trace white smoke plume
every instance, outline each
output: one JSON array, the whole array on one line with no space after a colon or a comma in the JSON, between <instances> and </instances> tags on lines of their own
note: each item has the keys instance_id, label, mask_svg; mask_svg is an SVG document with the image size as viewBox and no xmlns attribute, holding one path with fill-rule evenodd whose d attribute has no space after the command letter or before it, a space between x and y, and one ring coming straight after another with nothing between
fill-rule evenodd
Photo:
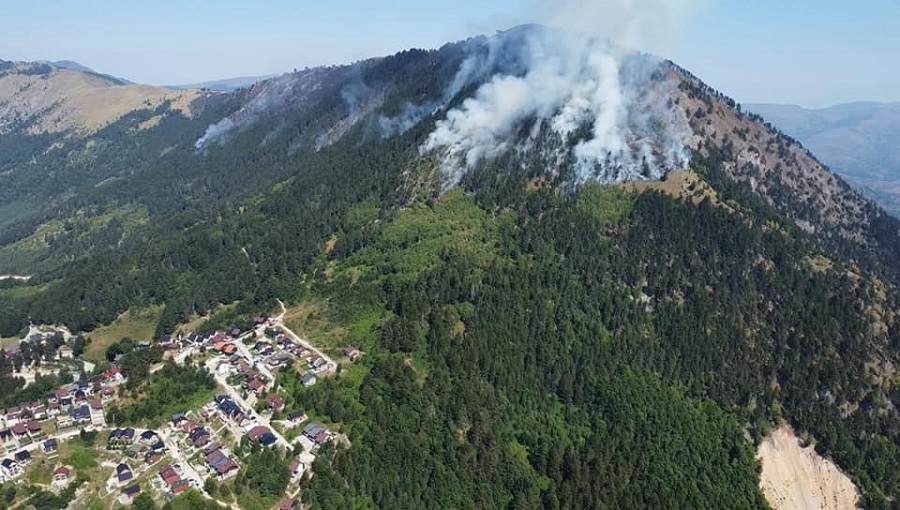
<instances>
[{"instance_id":1,"label":"white smoke plume","mask_svg":"<svg viewBox=\"0 0 900 510\"><path fill-rule=\"evenodd\" d=\"M703 0L534 0L536 15L550 26L560 30L579 33L609 41L626 49L641 51L672 58L673 49L678 43L690 17Z\"/></svg>"},{"instance_id":2,"label":"white smoke plume","mask_svg":"<svg viewBox=\"0 0 900 510\"><path fill-rule=\"evenodd\" d=\"M683 143L691 133L683 114L668 101L663 81L652 79L661 61L624 49L641 45L644 32L653 32L652 39L662 40L675 31L664 22L676 10L687 7L688 0L663 1L611 0L553 0L552 24L565 30L527 27L523 45L516 49L527 70L523 73L497 73L458 107L448 112L421 148L422 152L440 151L444 156L443 166L447 186L458 183L467 170L488 159L510 150L525 152L535 149L533 139L544 133L561 142L540 148L543 160L555 162L547 170L553 174L564 169L575 184L593 179L608 182L660 177L665 171L688 164L688 154ZM521 28L496 37L521 37ZM528 128L533 135L525 141L518 135Z\"/></svg>"},{"instance_id":3,"label":"white smoke plume","mask_svg":"<svg viewBox=\"0 0 900 510\"><path fill-rule=\"evenodd\" d=\"M199 151L204 151L214 143L223 144L228 140L229 135L247 128L273 111L280 109L293 100L301 101L304 94L308 94L317 87L318 80L325 72L321 69L313 69L298 73L288 74L262 81L253 85L250 92L251 99L238 110L229 116L209 126L204 135L195 142L195 148ZM347 96L343 98L348 102L348 108L353 107L350 103L353 97Z\"/></svg>"},{"instance_id":4,"label":"white smoke plume","mask_svg":"<svg viewBox=\"0 0 900 510\"><path fill-rule=\"evenodd\" d=\"M389 116L381 115L378 119L378 124L382 138L386 138L404 133L411 129L428 116L434 113L439 107L438 102L428 102L422 105L418 105L408 102L403 105L402 111L397 116Z\"/></svg>"},{"instance_id":5,"label":"white smoke plume","mask_svg":"<svg viewBox=\"0 0 900 510\"><path fill-rule=\"evenodd\" d=\"M451 83L439 98L419 104L409 102L405 103L400 113L394 116L379 116L378 123L383 138L405 133L426 118L437 113L444 108L466 87L489 78L498 68L507 73L522 73L525 69L520 65L521 56L516 53L524 41L508 33L506 37L497 37L491 38L479 37L462 42L469 54L461 63Z\"/></svg>"},{"instance_id":6,"label":"white smoke plume","mask_svg":"<svg viewBox=\"0 0 900 510\"><path fill-rule=\"evenodd\" d=\"M225 135L237 127L237 126L230 118L224 118L218 122L209 125L204 134L204 135L195 142L195 149L201 150L208 146L212 142L216 141L223 142Z\"/></svg>"}]
</instances>

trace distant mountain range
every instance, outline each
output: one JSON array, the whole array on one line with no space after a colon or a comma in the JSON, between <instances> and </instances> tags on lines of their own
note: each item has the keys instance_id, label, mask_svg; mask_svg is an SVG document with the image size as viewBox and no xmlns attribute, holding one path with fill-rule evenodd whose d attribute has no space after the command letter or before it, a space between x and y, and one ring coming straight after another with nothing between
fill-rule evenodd
<instances>
[{"instance_id":1,"label":"distant mountain range","mask_svg":"<svg viewBox=\"0 0 900 510\"><path fill-rule=\"evenodd\" d=\"M44 62L59 68L96 75L110 79L124 85L134 84L135 82L119 77L104 73L101 73L94 70L77 62L69 60L60 60L62 61Z\"/></svg>"},{"instance_id":2,"label":"distant mountain range","mask_svg":"<svg viewBox=\"0 0 900 510\"><path fill-rule=\"evenodd\" d=\"M266 76L247 76L222 79L183 85L166 85L162 87L173 90L181 90L200 89L212 91L229 92L248 87L261 81L274 77L276 75L268 75Z\"/></svg>"},{"instance_id":3,"label":"distant mountain range","mask_svg":"<svg viewBox=\"0 0 900 510\"><path fill-rule=\"evenodd\" d=\"M183 90L204 90L218 92L229 92L248 87L261 81L274 77L276 75L266 75L262 76L245 76L217 79L208 81L186 84L164 85L161 88L178 91ZM76 61L68 60L61 60L59 61L46 61L40 62L59 68L100 76L114 81L122 85L130 85L138 83L128 79L97 71Z\"/></svg>"},{"instance_id":4,"label":"distant mountain range","mask_svg":"<svg viewBox=\"0 0 900 510\"><path fill-rule=\"evenodd\" d=\"M761 115L785 133L799 140L821 160L896 216L900 216L900 103L856 102L820 109L807 109L792 105L750 104L746 108Z\"/></svg>"}]
</instances>

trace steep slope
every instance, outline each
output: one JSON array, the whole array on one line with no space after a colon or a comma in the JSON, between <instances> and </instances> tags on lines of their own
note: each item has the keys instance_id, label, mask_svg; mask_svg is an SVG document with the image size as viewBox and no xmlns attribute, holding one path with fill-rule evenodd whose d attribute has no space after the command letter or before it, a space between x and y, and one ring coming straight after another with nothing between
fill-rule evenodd
<instances>
[{"instance_id":1,"label":"steep slope","mask_svg":"<svg viewBox=\"0 0 900 510\"><path fill-rule=\"evenodd\" d=\"M758 455L762 464L762 489L775 510L801 510L810 509L833 510L853 510L858 508L859 494L850 479L833 463L818 456L811 446L801 447L800 440L788 426L774 431L761 442Z\"/></svg>"},{"instance_id":2,"label":"steep slope","mask_svg":"<svg viewBox=\"0 0 900 510\"><path fill-rule=\"evenodd\" d=\"M851 103L823 109L813 110L787 105L747 105L748 109L761 115L788 135L799 140L813 151L821 160L896 216L900 210L900 201L897 182L900 177L900 149L895 142L900 134L900 103Z\"/></svg>"},{"instance_id":3,"label":"steep slope","mask_svg":"<svg viewBox=\"0 0 900 510\"><path fill-rule=\"evenodd\" d=\"M900 125L900 103L849 103L821 109L807 109L796 106L758 104L746 105L746 109L761 115L788 135L798 139L837 172L850 178L885 180L896 180L900 175L900 152L895 143Z\"/></svg>"},{"instance_id":4,"label":"steep slope","mask_svg":"<svg viewBox=\"0 0 900 510\"><path fill-rule=\"evenodd\" d=\"M689 142L701 157L700 161L714 167L721 167L729 178L747 187L804 230L815 235L834 250L869 269L878 268L896 279L900 244L895 222L883 210L854 190L815 158L811 153L797 142L763 123L758 115L743 113L733 101L709 89L698 80L682 70L677 70L680 106L688 113L694 134Z\"/></svg>"}]
</instances>

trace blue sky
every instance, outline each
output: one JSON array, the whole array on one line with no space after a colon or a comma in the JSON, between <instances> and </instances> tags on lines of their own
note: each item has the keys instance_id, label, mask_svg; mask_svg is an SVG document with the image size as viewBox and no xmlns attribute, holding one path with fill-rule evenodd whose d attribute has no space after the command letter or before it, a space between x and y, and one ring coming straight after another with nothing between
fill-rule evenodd
<instances>
[{"instance_id":1,"label":"blue sky","mask_svg":"<svg viewBox=\"0 0 900 510\"><path fill-rule=\"evenodd\" d=\"M342 63L395 52L410 47L434 47L449 41L526 22L541 21L537 0L458 0L451 2L426 2L407 0L293 0L158 0L143 3L90 0L38 0L31 2L0 0L0 58L18 60L74 60L95 69L144 83L163 84L189 83L234 76L272 74L313 65ZM668 41L661 52L739 102L781 102L816 107L857 100L900 101L900 68L897 64L900 53L900 2L873 0L862 2L827 0L671 0L694 4L681 35ZM601 2L641 4L641 0L595 0Z\"/></svg>"}]
</instances>

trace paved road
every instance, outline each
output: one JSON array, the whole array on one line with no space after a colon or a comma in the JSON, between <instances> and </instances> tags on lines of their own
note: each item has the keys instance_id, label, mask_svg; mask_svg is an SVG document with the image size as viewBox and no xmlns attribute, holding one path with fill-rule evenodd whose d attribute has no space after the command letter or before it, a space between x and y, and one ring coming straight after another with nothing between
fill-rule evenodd
<instances>
[{"instance_id":1,"label":"paved road","mask_svg":"<svg viewBox=\"0 0 900 510\"><path fill-rule=\"evenodd\" d=\"M256 334L256 330L250 332L246 333L237 339L234 344L239 354L245 357L250 362L255 364L257 370L269 379L270 383L266 385L269 388L274 385L275 377L273 373L266 367L263 360L259 359L253 354L250 351L242 340Z\"/></svg>"},{"instance_id":2,"label":"paved road","mask_svg":"<svg viewBox=\"0 0 900 510\"><path fill-rule=\"evenodd\" d=\"M181 476L184 480L192 478L200 482L206 479L198 472L194 468L188 461L188 456L181 451L176 440L170 436L166 430L161 430L158 432L160 437L169 449L169 453L176 459L176 463L180 465L183 471ZM205 493L204 489L195 487L202 493Z\"/></svg>"},{"instance_id":3,"label":"paved road","mask_svg":"<svg viewBox=\"0 0 900 510\"><path fill-rule=\"evenodd\" d=\"M74 429L58 434L48 435L42 439L35 441L32 443L16 449L13 453L7 456L12 457L15 452L25 450L31 452L39 448L43 443L45 441L49 439L55 438L60 442L66 441L71 438L79 435L81 429ZM100 429L95 428L94 430L104 430Z\"/></svg>"},{"instance_id":4,"label":"paved road","mask_svg":"<svg viewBox=\"0 0 900 510\"><path fill-rule=\"evenodd\" d=\"M272 427L269 419L259 415L247 401L241 396L239 392L228 383L225 376L213 368L218 360L214 357L207 362L207 368L214 376L219 385L223 387L228 395L244 410L248 417L255 418L255 423L268 427L276 438L276 444L285 449L292 447L285 437Z\"/></svg>"}]
</instances>

